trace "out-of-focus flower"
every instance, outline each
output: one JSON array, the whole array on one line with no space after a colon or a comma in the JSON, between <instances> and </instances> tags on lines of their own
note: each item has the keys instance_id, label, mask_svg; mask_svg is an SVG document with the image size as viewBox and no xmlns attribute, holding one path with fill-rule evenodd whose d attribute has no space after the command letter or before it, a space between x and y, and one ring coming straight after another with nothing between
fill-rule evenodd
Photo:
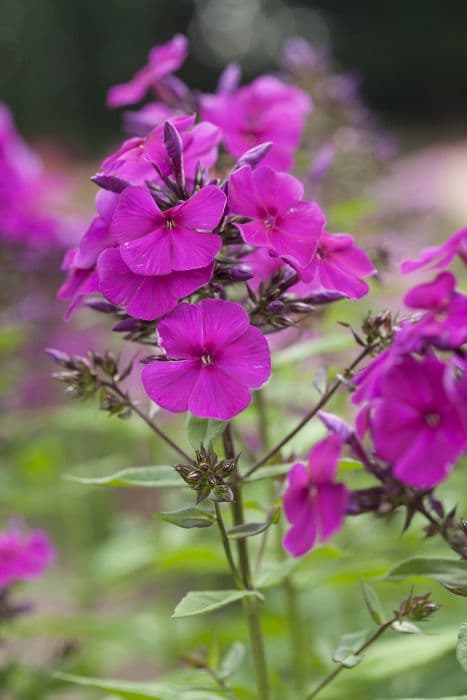
<instances>
[{"instance_id":1,"label":"out-of-focus flower","mask_svg":"<svg viewBox=\"0 0 467 700\"><path fill-rule=\"evenodd\" d=\"M226 197L220 188L214 185L209 185L196 192L185 202L164 211L160 210L147 188L139 186L129 187L122 193L113 217L111 231L120 246L121 255L125 263L134 274L147 276L166 275L174 271L190 270L203 267L210 264L221 247L222 241L219 235L212 233L219 223L223 214L226 202Z\"/></svg>"},{"instance_id":2,"label":"out-of-focus flower","mask_svg":"<svg viewBox=\"0 0 467 700\"><path fill-rule=\"evenodd\" d=\"M178 70L185 61L188 50L188 43L185 36L178 34L165 44L154 46L150 51L148 57L148 63L136 73L132 79L126 83L115 85L107 92L107 107L114 108L136 103L142 99L151 87L156 88L159 81L169 74Z\"/></svg>"},{"instance_id":3,"label":"out-of-focus flower","mask_svg":"<svg viewBox=\"0 0 467 700\"><path fill-rule=\"evenodd\" d=\"M55 558L55 550L46 533L39 530L27 532L18 527L14 527L0 534L0 588L5 588L17 582L33 579L42 575Z\"/></svg>"},{"instance_id":4,"label":"out-of-focus flower","mask_svg":"<svg viewBox=\"0 0 467 700\"><path fill-rule=\"evenodd\" d=\"M346 297L358 299L365 295L369 289L368 285L362 278L375 274L376 270L366 253L356 245L354 239L348 234L334 234L323 232L319 238L316 255L306 267L298 269L302 283L293 289L304 294L322 290L335 291Z\"/></svg>"},{"instance_id":5,"label":"out-of-focus flower","mask_svg":"<svg viewBox=\"0 0 467 700\"><path fill-rule=\"evenodd\" d=\"M168 359L152 362L143 369L142 378L147 394L160 406L174 412L190 411L196 416L221 420L228 420L245 409L251 401L251 389L260 387L269 378L271 370L270 353L266 339L260 330L250 325L248 315L239 304L216 299L206 299L192 305L182 304L158 324L160 342Z\"/></svg>"},{"instance_id":6,"label":"out-of-focus flower","mask_svg":"<svg viewBox=\"0 0 467 700\"><path fill-rule=\"evenodd\" d=\"M259 247L264 247L287 259L295 261L297 265L304 267L310 263L317 249L318 241L325 224L324 214L316 203L302 200L303 190L302 183L291 175L278 172L268 166L260 165L256 169L246 166L233 172L229 179L228 189L230 210L234 214L251 218L252 222L237 224L246 242Z\"/></svg>"},{"instance_id":7,"label":"out-of-focus flower","mask_svg":"<svg viewBox=\"0 0 467 700\"><path fill-rule=\"evenodd\" d=\"M301 556L313 548L317 541L325 542L341 528L344 520L348 498L348 494L345 485L334 481L338 462L342 449L342 443L338 434L332 434L314 446L310 452L308 464L296 463L289 472L287 489L284 496L284 510L287 518L292 526L286 534L284 540L284 548L295 557Z\"/></svg>"},{"instance_id":8,"label":"out-of-focus flower","mask_svg":"<svg viewBox=\"0 0 467 700\"><path fill-rule=\"evenodd\" d=\"M430 269L438 269L448 266L455 257L459 256L467 266L467 227L450 236L441 246L431 246L424 249L421 254L418 260L407 260L402 262L401 267L402 273L407 274L419 269L429 268Z\"/></svg>"},{"instance_id":9,"label":"out-of-focus flower","mask_svg":"<svg viewBox=\"0 0 467 700\"><path fill-rule=\"evenodd\" d=\"M250 148L270 140L274 144L263 161L273 167L287 171L292 165L294 152L298 146L304 129L305 116L311 111L312 104L309 96L298 88L287 84L273 76L263 76L253 81L250 85L225 93L213 95L203 95L201 99L201 110L203 118L221 127L223 134L223 141L226 148L232 155L238 157Z\"/></svg>"},{"instance_id":10,"label":"out-of-focus flower","mask_svg":"<svg viewBox=\"0 0 467 700\"><path fill-rule=\"evenodd\" d=\"M450 367L431 355L418 359L408 355L399 358L380 378L377 398L374 402L369 421L369 425L377 455L391 466L394 476L411 486L422 489L431 488L446 478L467 446L467 407L462 398L462 384L466 383L466 376L455 382L449 382Z\"/></svg>"}]
</instances>

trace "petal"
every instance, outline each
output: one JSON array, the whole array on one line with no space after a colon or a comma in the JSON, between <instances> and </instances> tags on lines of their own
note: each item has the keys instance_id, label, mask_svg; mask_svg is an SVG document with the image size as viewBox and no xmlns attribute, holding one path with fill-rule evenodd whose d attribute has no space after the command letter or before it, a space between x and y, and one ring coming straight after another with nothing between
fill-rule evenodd
<instances>
[{"instance_id":1,"label":"petal","mask_svg":"<svg viewBox=\"0 0 467 700\"><path fill-rule=\"evenodd\" d=\"M434 431L428 428L418 433L406 452L401 453L401 457L394 466L394 475L403 482L420 489L428 489L434 487L445 479L453 468L457 459L462 454L462 445L450 439L449 431L438 430Z\"/></svg>"},{"instance_id":2,"label":"petal","mask_svg":"<svg viewBox=\"0 0 467 700\"><path fill-rule=\"evenodd\" d=\"M289 472L288 477L288 487L285 492L283 499L283 505L285 514L289 522L293 522L299 518L304 508L307 507L309 499L309 476L308 471L305 465L301 463L295 463Z\"/></svg>"},{"instance_id":3,"label":"petal","mask_svg":"<svg viewBox=\"0 0 467 700\"><path fill-rule=\"evenodd\" d=\"M189 270L205 266L212 262L222 246L222 240L221 236L211 233L202 233L185 228L177 227L172 233L172 265L174 270Z\"/></svg>"},{"instance_id":4,"label":"petal","mask_svg":"<svg viewBox=\"0 0 467 700\"><path fill-rule=\"evenodd\" d=\"M408 292L404 298L404 304L410 308L435 309L447 305L452 298L456 285L456 279L452 273L446 271L441 273L433 280L427 283L421 284L415 287Z\"/></svg>"},{"instance_id":5,"label":"petal","mask_svg":"<svg viewBox=\"0 0 467 700\"><path fill-rule=\"evenodd\" d=\"M298 520L294 522L293 526L286 534L283 541L284 547L292 556L298 557L303 555L313 548L316 542L317 536L317 530L316 517L314 509L313 502L309 500L308 507L304 508Z\"/></svg>"},{"instance_id":6,"label":"petal","mask_svg":"<svg viewBox=\"0 0 467 700\"><path fill-rule=\"evenodd\" d=\"M179 359L190 359L199 358L202 351L203 335L200 304L192 304L182 303L171 313L162 320L158 325L158 333L162 347L163 347L168 357Z\"/></svg>"},{"instance_id":7,"label":"petal","mask_svg":"<svg viewBox=\"0 0 467 700\"><path fill-rule=\"evenodd\" d=\"M194 194L183 204L169 211L178 225L185 228L198 229L205 231L211 231L216 228L222 217L226 203L226 196L220 188L214 185L208 185Z\"/></svg>"},{"instance_id":8,"label":"petal","mask_svg":"<svg viewBox=\"0 0 467 700\"><path fill-rule=\"evenodd\" d=\"M168 275L173 269L173 257L172 232L165 227L154 231L134 240L128 240L120 246L121 255L127 265L135 274L151 276L152 275Z\"/></svg>"},{"instance_id":9,"label":"petal","mask_svg":"<svg viewBox=\"0 0 467 700\"><path fill-rule=\"evenodd\" d=\"M334 290L352 299L358 299L368 293L369 287L367 283L347 272L340 267L334 265L332 259L321 261L318 266L318 278L322 288L326 290Z\"/></svg>"},{"instance_id":10,"label":"petal","mask_svg":"<svg viewBox=\"0 0 467 700\"><path fill-rule=\"evenodd\" d=\"M251 399L251 395L248 389L236 382L212 364L212 366L203 367L199 373L197 381L189 400L189 410L195 415L202 418L210 418L218 420L229 420L247 407Z\"/></svg>"},{"instance_id":11,"label":"petal","mask_svg":"<svg viewBox=\"0 0 467 700\"><path fill-rule=\"evenodd\" d=\"M259 388L271 375L271 360L269 346L263 333L258 328L249 327L240 337L230 344L221 348L215 355L215 365L237 381L248 387Z\"/></svg>"},{"instance_id":12,"label":"petal","mask_svg":"<svg viewBox=\"0 0 467 700\"><path fill-rule=\"evenodd\" d=\"M200 364L197 360L181 360L179 361L157 361L145 366L142 372L142 382L148 396L158 405L173 412L182 412L188 410L189 399L199 376Z\"/></svg>"},{"instance_id":13,"label":"petal","mask_svg":"<svg viewBox=\"0 0 467 700\"><path fill-rule=\"evenodd\" d=\"M110 88L107 93L106 103L109 108L117 108L126 105L133 104L139 101L143 98L151 83L151 72L149 67L145 66L137 72L131 80L126 83L116 85Z\"/></svg>"},{"instance_id":14,"label":"petal","mask_svg":"<svg viewBox=\"0 0 467 700\"><path fill-rule=\"evenodd\" d=\"M197 305L200 309L203 329L203 348L205 352L213 352L231 344L245 332L249 326L249 317L245 310L237 303L216 299L204 299Z\"/></svg>"},{"instance_id":15,"label":"petal","mask_svg":"<svg viewBox=\"0 0 467 700\"><path fill-rule=\"evenodd\" d=\"M326 222L323 212L315 202L302 202L287 211L277 222L277 227L271 230L270 240L273 248L279 255L293 258L301 267L308 265L312 260L316 252L319 240Z\"/></svg>"},{"instance_id":16,"label":"petal","mask_svg":"<svg viewBox=\"0 0 467 700\"><path fill-rule=\"evenodd\" d=\"M303 196L303 184L296 178L289 174L276 171L271 166L261 165L254 170L254 180L259 199L270 213L274 211L280 212L289 209L297 200L301 200Z\"/></svg>"},{"instance_id":17,"label":"petal","mask_svg":"<svg viewBox=\"0 0 467 700\"><path fill-rule=\"evenodd\" d=\"M99 255L105 248L109 248L114 244L114 240L109 228L109 223L99 216L93 219L88 229L81 240L79 247L73 262L74 266L84 269L92 267L96 262Z\"/></svg>"},{"instance_id":18,"label":"petal","mask_svg":"<svg viewBox=\"0 0 467 700\"><path fill-rule=\"evenodd\" d=\"M245 166L231 173L228 182L228 191L229 205L232 213L256 219L262 217L264 213L264 206L260 199L255 187L252 168L249 166Z\"/></svg>"},{"instance_id":19,"label":"petal","mask_svg":"<svg viewBox=\"0 0 467 700\"><path fill-rule=\"evenodd\" d=\"M275 249L271 241L271 229L265 226L264 222L260 220L246 223L247 224L235 224L241 232L245 241L251 245L259 247L266 247L273 250Z\"/></svg>"},{"instance_id":20,"label":"petal","mask_svg":"<svg viewBox=\"0 0 467 700\"><path fill-rule=\"evenodd\" d=\"M112 219L111 230L117 241L121 243L143 236L160 227L165 226L165 218L155 203L146 187L140 186L129 186L122 193Z\"/></svg>"},{"instance_id":21,"label":"petal","mask_svg":"<svg viewBox=\"0 0 467 700\"><path fill-rule=\"evenodd\" d=\"M327 540L341 528L343 524L348 497L347 490L343 484L327 484L319 486L315 501L316 517L320 540L323 542Z\"/></svg>"},{"instance_id":22,"label":"petal","mask_svg":"<svg viewBox=\"0 0 467 700\"><path fill-rule=\"evenodd\" d=\"M342 442L337 434L331 434L323 440L314 445L310 452L309 459L311 479L315 483L320 483L331 482L335 475L338 461L342 451Z\"/></svg>"}]
</instances>

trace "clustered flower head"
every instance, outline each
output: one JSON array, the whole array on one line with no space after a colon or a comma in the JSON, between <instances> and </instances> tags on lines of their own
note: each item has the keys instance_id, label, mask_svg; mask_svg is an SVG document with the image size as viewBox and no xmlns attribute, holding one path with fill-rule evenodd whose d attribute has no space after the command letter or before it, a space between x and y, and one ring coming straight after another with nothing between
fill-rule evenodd
<instances>
[{"instance_id":1,"label":"clustered flower head","mask_svg":"<svg viewBox=\"0 0 467 700\"><path fill-rule=\"evenodd\" d=\"M26 531L18 526L13 527L0 533L0 589L6 588L18 582L31 580L41 576L54 560L56 555L55 550L46 533L40 530Z\"/></svg>"},{"instance_id":2,"label":"clustered flower head","mask_svg":"<svg viewBox=\"0 0 467 700\"><path fill-rule=\"evenodd\" d=\"M70 301L67 317L90 295L100 295L125 318L148 324L157 331L159 355L143 370L143 384L149 396L160 406L174 412L189 411L200 417L227 420L245 409L251 400L251 390L262 386L271 373L270 353L265 334L287 326L313 310L312 301L323 295L327 302L346 296L358 298L369 289L363 278L374 273L373 264L350 236L325 231L325 215L317 202L305 199L302 183L289 173L312 103L307 93L277 77L263 76L244 88L239 86L240 72L231 65L221 77L216 94L195 96L174 74L186 59L187 40L179 34L166 44L152 49L147 64L130 82L110 89L107 103L112 107L137 103L151 88L160 99L129 118L139 132L104 160L93 181L101 188L96 197L97 212L77 248L67 253L63 265L68 277L59 291L59 297ZM272 301L266 294L253 300L258 274L256 266L270 262L270 273L278 272L283 282ZM227 152L219 163L219 148Z\"/></svg>"}]
</instances>

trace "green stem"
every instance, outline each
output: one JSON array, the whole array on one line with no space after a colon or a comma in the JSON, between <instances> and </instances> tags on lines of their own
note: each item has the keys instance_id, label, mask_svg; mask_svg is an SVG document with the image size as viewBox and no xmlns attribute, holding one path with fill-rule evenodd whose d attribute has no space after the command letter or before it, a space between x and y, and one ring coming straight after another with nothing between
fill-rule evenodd
<instances>
[{"instance_id":1,"label":"green stem","mask_svg":"<svg viewBox=\"0 0 467 700\"><path fill-rule=\"evenodd\" d=\"M291 431L273 447L242 476L242 480L246 479L258 469L267 463L323 408L337 391L343 382L343 378L347 375L367 356L372 352L375 346L371 345L365 348L345 371L342 376L338 376L318 402L303 418L292 431Z\"/></svg>"},{"instance_id":2,"label":"green stem","mask_svg":"<svg viewBox=\"0 0 467 700\"><path fill-rule=\"evenodd\" d=\"M232 576L238 588L244 588L243 583L236 566L233 557L223 518L220 504L216 502L214 503L216 514L216 518L218 526L220 532L225 554L227 559Z\"/></svg>"},{"instance_id":3,"label":"green stem","mask_svg":"<svg viewBox=\"0 0 467 700\"><path fill-rule=\"evenodd\" d=\"M391 627L393 623L397 621L398 617L394 617L380 626L379 626L373 635L355 651L355 655L358 656L371 646L385 631ZM312 700L340 674L346 667L344 664L339 664L336 669L326 676L312 692L306 696L305 700Z\"/></svg>"},{"instance_id":4,"label":"green stem","mask_svg":"<svg viewBox=\"0 0 467 700\"><path fill-rule=\"evenodd\" d=\"M259 600L255 595L244 599L243 603L248 626L251 651L255 673L258 696L258 700L269 700L269 684L260 613ZM237 540L239 566L243 587L248 590L255 591L251 573L247 540L244 538ZM233 523L237 526L245 523L241 489L240 484L233 484L234 498L232 505ZM234 459L235 453L230 426L229 424L225 429L223 437L225 455L226 459Z\"/></svg>"}]
</instances>

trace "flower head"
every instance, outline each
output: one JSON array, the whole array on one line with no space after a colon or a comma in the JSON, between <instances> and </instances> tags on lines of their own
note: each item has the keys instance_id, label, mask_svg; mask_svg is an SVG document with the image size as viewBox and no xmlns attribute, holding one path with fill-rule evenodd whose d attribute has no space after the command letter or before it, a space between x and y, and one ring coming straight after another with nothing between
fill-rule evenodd
<instances>
[{"instance_id":1,"label":"flower head","mask_svg":"<svg viewBox=\"0 0 467 700\"><path fill-rule=\"evenodd\" d=\"M251 222L237 225L247 243L259 247L265 247L278 255L292 260L301 267L309 264L315 254L320 236L325 224L324 214L316 203L302 200L303 187L300 181L288 174L278 172L266 165L260 165L255 169L245 166L233 172L229 179L229 204L232 213L250 218Z\"/></svg>"},{"instance_id":2,"label":"flower head","mask_svg":"<svg viewBox=\"0 0 467 700\"><path fill-rule=\"evenodd\" d=\"M114 108L136 103L142 99L150 87L156 87L158 82L167 75L179 69L186 59L188 48L188 43L185 36L177 34L168 43L158 46L154 46L149 52L147 64L137 72L129 82L113 86L107 93L107 107Z\"/></svg>"},{"instance_id":3,"label":"flower head","mask_svg":"<svg viewBox=\"0 0 467 700\"><path fill-rule=\"evenodd\" d=\"M55 558L55 550L45 532L39 531L26 532L17 527L8 530L0 533L0 588L6 587L16 582L33 579L43 574L45 570Z\"/></svg>"},{"instance_id":4,"label":"flower head","mask_svg":"<svg viewBox=\"0 0 467 700\"><path fill-rule=\"evenodd\" d=\"M258 388L269 378L271 370L270 354L267 342L260 330L250 325L248 315L239 304L216 299L206 299L192 305L181 304L158 324L158 334L167 359L153 362L143 369L142 378L145 389L151 399L164 408L174 412L190 411L196 416L221 420L228 420L245 409L251 400L251 388Z\"/></svg>"},{"instance_id":5,"label":"flower head","mask_svg":"<svg viewBox=\"0 0 467 700\"><path fill-rule=\"evenodd\" d=\"M284 548L294 556L301 556L313 548L317 541L325 542L342 527L348 499L348 495L345 485L334 481L337 465L342 449L342 442L337 434L332 434L314 446L310 452L308 465L296 463L289 472L287 489L284 496L284 510L287 518L292 526L284 537Z\"/></svg>"}]
</instances>

